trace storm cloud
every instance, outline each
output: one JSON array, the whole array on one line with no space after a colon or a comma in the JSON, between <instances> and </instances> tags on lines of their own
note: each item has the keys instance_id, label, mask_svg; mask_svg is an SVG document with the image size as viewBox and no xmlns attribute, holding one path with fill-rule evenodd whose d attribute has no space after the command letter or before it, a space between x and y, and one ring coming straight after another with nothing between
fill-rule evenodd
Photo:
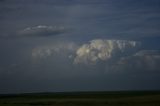
<instances>
[{"instance_id":1,"label":"storm cloud","mask_svg":"<svg viewBox=\"0 0 160 106\"><path fill-rule=\"evenodd\" d=\"M74 61L74 63L78 64L79 63L90 64L94 64L98 61L100 60L102 61L106 61L113 58L118 55L123 56L122 54L125 54L125 52L133 51L136 47L137 49L139 45L140 47L140 42L133 41L119 40L110 40L98 39L94 39L96 40L91 40L90 43L86 44L84 44L78 49L76 53L76 57Z\"/></svg>"},{"instance_id":2,"label":"storm cloud","mask_svg":"<svg viewBox=\"0 0 160 106\"><path fill-rule=\"evenodd\" d=\"M160 60L160 51L156 50L143 50L143 48L141 48L141 42L137 41L123 40L101 39L94 39L89 41L87 43L78 44L78 43L72 41L64 42L53 43L49 45L36 47L32 49L31 54L31 58L33 63L35 64L40 62L40 63L44 64L43 62L48 60L49 59L52 61L57 61L55 60L59 59L59 61L69 60L70 63L67 63L74 66L80 66L89 67L92 69L92 73L94 71L100 71L96 69L97 70L95 70L91 68L97 67L101 67L101 69L105 72L109 72L113 73L118 71L124 73L129 71L132 72L134 68L134 70L142 71L146 70L147 71L154 70L158 71L159 70ZM89 70L91 69L86 69Z\"/></svg>"}]
</instances>

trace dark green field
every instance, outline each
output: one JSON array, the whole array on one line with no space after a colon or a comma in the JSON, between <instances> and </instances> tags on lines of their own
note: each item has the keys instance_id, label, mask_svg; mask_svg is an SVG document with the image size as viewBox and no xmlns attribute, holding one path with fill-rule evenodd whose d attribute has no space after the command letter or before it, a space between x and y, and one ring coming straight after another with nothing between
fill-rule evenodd
<instances>
[{"instance_id":1,"label":"dark green field","mask_svg":"<svg viewBox=\"0 0 160 106\"><path fill-rule=\"evenodd\" d=\"M160 91L115 91L111 92L107 91L109 92L70 92L52 93L38 93L20 94L0 95L0 106L160 106Z\"/></svg>"}]
</instances>

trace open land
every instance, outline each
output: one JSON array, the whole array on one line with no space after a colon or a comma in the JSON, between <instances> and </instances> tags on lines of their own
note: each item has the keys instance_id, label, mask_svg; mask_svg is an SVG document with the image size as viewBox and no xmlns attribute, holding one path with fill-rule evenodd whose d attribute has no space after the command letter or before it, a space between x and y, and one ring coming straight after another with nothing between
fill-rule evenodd
<instances>
[{"instance_id":1,"label":"open land","mask_svg":"<svg viewBox=\"0 0 160 106\"><path fill-rule=\"evenodd\" d=\"M67 92L47 93L35 93L15 94L1 94L0 97L0 106L160 106L160 91L106 91L100 92L97 91L93 92Z\"/></svg>"}]
</instances>

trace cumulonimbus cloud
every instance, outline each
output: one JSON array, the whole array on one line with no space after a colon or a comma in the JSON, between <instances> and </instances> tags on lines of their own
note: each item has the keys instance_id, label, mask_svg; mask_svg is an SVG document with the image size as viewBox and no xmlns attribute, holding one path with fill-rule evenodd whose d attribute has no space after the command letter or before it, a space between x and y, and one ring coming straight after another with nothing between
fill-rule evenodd
<instances>
[{"instance_id":1,"label":"cumulonimbus cloud","mask_svg":"<svg viewBox=\"0 0 160 106\"><path fill-rule=\"evenodd\" d=\"M108 40L96 39L94 40L93 40L86 44L84 44L77 50L75 60L74 58L74 63L76 64L80 63L89 64L94 64L98 61L100 60L105 61L109 60L110 59L118 54L126 52L133 49L134 48L139 47L137 46L141 43L135 41L119 40Z\"/></svg>"},{"instance_id":2,"label":"cumulonimbus cloud","mask_svg":"<svg viewBox=\"0 0 160 106\"><path fill-rule=\"evenodd\" d=\"M37 47L32 50L32 52L31 56L33 60L33 62L41 61L49 59L53 60L58 59L64 61L69 59L69 62L73 63L73 65L80 66L95 67L100 66L102 71L103 70L106 72L110 71L111 72L118 72L116 71L122 72L125 70L129 70L133 71L138 70L159 70L160 60L160 51L156 50L145 50L141 49L141 43L136 41L122 40L114 40L98 39L94 39L96 40L91 40L90 42L80 45L79 45L74 42L62 42L56 43L49 45Z\"/></svg>"},{"instance_id":3,"label":"cumulonimbus cloud","mask_svg":"<svg viewBox=\"0 0 160 106\"><path fill-rule=\"evenodd\" d=\"M44 36L45 37L46 36L50 36L55 35L62 34L69 31L68 30L68 29L62 26L49 26L43 25L39 25L34 27L29 27L19 31L16 33L20 36Z\"/></svg>"}]
</instances>

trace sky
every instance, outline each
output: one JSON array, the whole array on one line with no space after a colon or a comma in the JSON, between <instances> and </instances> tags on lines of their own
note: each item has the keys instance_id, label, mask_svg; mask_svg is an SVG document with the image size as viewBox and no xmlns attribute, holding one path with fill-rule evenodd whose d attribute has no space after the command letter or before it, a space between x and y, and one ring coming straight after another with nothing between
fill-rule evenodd
<instances>
[{"instance_id":1,"label":"sky","mask_svg":"<svg viewBox=\"0 0 160 106\"><path fill-rule=\"evenodd\" d=\"M160 0L77 0L0 0L0 93L17 93L40 92L57 92L80 91L108 91L131 90L160 90L160 29Z\"/></svg>"}]
</instances>

